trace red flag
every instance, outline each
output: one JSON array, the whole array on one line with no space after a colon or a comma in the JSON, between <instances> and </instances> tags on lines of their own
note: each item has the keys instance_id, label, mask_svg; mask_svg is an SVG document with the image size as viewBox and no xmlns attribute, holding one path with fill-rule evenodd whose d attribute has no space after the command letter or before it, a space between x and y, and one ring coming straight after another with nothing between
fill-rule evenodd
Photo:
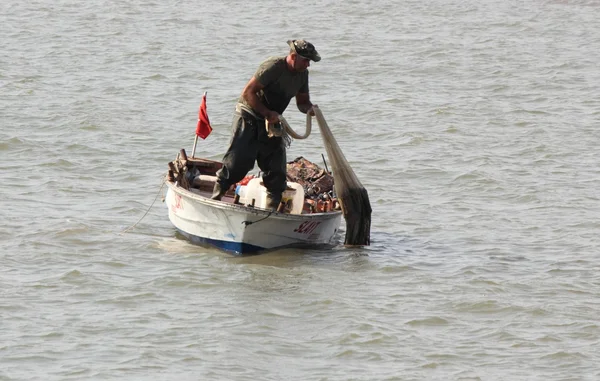
<instances>
[{"instance_id":1,"label":"red flag","mask_svg":"<svg viewBox=\"0 0 600 381\"><path fill-rule=\"evenodd\" d=\"M204 139L212 132L212 128L208 117L206 105L206 94L204 94L202 100L199 110L198 119L196 130L196 135Z\"/></svg>"}]
</instances>

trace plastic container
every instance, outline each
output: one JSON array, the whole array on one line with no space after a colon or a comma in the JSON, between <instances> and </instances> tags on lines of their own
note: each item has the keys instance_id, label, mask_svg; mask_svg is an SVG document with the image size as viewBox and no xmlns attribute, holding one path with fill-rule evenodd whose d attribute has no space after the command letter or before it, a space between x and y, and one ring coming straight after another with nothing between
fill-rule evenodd
<instances>
[{"instance_id":1,"label":"plastic container","mask_svg":"<svg viewBox=\"0 0 600 381\"><path fill-rule=\"evenodd\" d=\"M261 183L261 178L252 178L245 187L243 201L240 194L240 203L247 205L253 205L257 207L264 208L263 204L266 205L266 196L267 194L266 189ZM251 201L254 200L254 202Z\"/></svg>"},{"instance_id":2,"label":"plastic container","mask_svg":"<svg viewBox=\"0 0 600 381\"><path fill-rule=\"evenodd\" d=\"M254 178L249 181L247 186L239 186L240 203L246 205L251 205L254 199L254 206L260 208L267 208L267 191L262 182L262 178ZM301 214L304 203L304 189L299 183L287 182L288 189L285 190L282 195L282 200L286 205L285 212L293 214Z\"/></svg>"},{"instance_id":3,"label":"plastic container","mask_svg":"<svg viewBox=\"0 0 600 381\"><path fill-rule=\"evenodd\" d=\"M287 202L285 201L291 200L291 206L289 212L291 214L301 214L304 206L304 197L305 199L304 188L299 183L291 182L287 182L287 187L293 189L284 191L282 197L282 201Z\"/></svg>"},{"instance_id":4,"label":"plastic container","mask_svg":"<svg viewBox=\"0 0 600 381\"><path fill-rule=\"evenodd\" d=\"M248 187L245 185L239 185L236 187L235 194L240 197L238 201L240 205L241 204L246 205L251 204L251 200L248 199Z\"/></svg>"}]
</instances>

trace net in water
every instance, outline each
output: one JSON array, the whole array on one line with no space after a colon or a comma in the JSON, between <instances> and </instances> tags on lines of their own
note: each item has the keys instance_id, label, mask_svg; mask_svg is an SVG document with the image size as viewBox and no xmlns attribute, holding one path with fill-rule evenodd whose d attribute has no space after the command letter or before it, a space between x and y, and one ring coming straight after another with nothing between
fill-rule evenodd
<instances>
[{"instance_id":1,"label":"net in water","mask_svg":"<svg viewBox=\"0 0 600 381\"><path fill-rule=\"evenodd\" d=\"M372 211L367 191L360 182L350 166L327 124L323 115L319 108L314 108L315 115L317 120L326 151L330 162L334 180L334 188L338 199L341 205L343 214L346 221L346 232L344 245L370 245L371 212Z\"/></svg>"}]
</instances>

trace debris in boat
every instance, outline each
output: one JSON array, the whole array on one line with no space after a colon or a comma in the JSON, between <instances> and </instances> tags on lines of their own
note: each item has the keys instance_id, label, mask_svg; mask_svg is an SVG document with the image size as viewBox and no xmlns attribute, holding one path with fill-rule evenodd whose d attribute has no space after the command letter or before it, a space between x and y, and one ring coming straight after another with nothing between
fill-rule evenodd
<instances>
[{"instance_id":1,"label":"debris in boat","mask_svg":"<svg viewBox=\"0 0 600 381\"><path fill-rule=\"evenodd\" d=\"M177 157L174 161L168 163L169 168L167 180L177 182L183 189L189 190L190 184L188 177L188 160L187 155L184 149L181 149Z\"/></svg>"},{"instance_id":2,"label":"debris in boat","mask_svg":"<svg viewBox=\"0 0 600 381\"><path fill-rule=\"evenodd\" d=\"M305 189L307 197L313 199L321 193L327 193L333 190L334 179L332 175L324 169L313 163L301 156L287 163L287 178L289 181L296 182L302 185Z\"/></svg>"},{"instance_id":3,"label":"debris in boat","mask_svg":"<svg viewBox=\"0 0 600 381\"><path fill-rule=\"evenodd\" d=\"M287 177L288 181L298 183L303 186L305 193L305 209L309 210L314 213L327 212L334 210L340 210L340 205L334 193L334 178L327 170L323 169L316 164L308 160L301 156L287 163Z\"/></svg>"},{"instance_id":4,"label":"debris in boat","mask_svg":"<svg viewBox=\"0 0 600 381\"><path fill-rule=\"evenodd\" d=\"M166 178L170 181L175 182L184 189L188 190L192 187L197 188L202 188L204 184L212 189L214 185L214 180L212 180L218 170L222 167L222 163L206 159L198 158L188 158L185 149L181 149L175 160L168 163L169 170Z\"/></svg>"}]
</instances>

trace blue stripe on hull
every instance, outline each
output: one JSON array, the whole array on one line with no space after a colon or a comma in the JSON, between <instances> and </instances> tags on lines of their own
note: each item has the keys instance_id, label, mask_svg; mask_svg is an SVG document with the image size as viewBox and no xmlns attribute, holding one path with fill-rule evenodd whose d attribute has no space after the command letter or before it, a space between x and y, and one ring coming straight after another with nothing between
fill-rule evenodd
<instances>
[{"instance_id":1,"label":"blue stripe on hull","mask_svg":"<svg viewBox=\"0 0 600 381\"><path fill-rule=\"evenodd\" d=\"M178 232L184 236L194 244L203 245L208 244L216 247L223 250L240 254L254 254L266 250L266 248L261 247L244 243L235 242L218 240L210 239L193 235L185 232L180 229L177 229Z\"/></svg>"}]
</instances>

